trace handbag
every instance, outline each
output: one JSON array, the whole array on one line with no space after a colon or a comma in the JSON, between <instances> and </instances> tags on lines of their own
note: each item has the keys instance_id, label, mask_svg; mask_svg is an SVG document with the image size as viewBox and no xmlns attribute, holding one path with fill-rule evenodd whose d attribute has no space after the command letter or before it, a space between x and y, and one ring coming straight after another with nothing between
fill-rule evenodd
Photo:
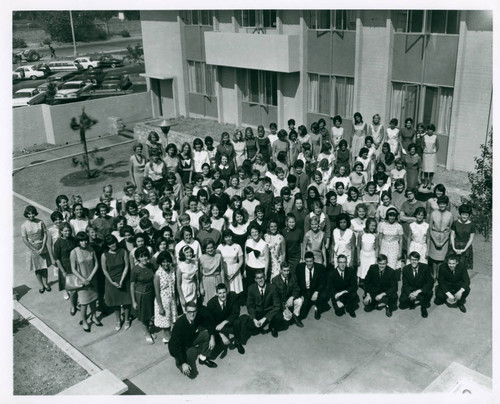
<instances>
[{"instance_id":1,"label":"handbag","mask_svg":"<svg viewBox=\"0 0 500 404\"><path fill-rule=\"evenodd\" d=\"M77 290L81 288L84 286L81 281L76 275L72 274L67 274L65 278L65 289L68 291L72 291Z\"/></svg>"}]
</instances>

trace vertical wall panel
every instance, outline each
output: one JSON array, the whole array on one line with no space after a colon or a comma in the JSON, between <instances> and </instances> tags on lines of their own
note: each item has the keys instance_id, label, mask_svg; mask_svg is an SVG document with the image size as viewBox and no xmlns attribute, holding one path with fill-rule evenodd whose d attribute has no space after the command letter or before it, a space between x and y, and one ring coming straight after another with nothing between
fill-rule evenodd
<instances>
[{"instance_id":1,"label":"vertical wall panel","mask_svg":"<svg viewBox=\"0 0 500 404\"><path fill-rule=\"evenodd\" d=\"M423 35L410 35L395 33L394 36L394 42L392 68L392 80L406 82L420 82L421 80L424 37Z\"/></svg>"},{"instance_id":2,"label":"vertical wall panel","mask_svg":"<svg viewBox=\"0 0 500 404\"><path fill-rule=\"evenodd\" d=\"M331 35L330 31L321 31L309 30L307 33L308 58L307 63L307 71L310 72L326 74L330 74L331 70L330 62L331 63L330 43Z\"/></svg>"},{"instance_id":3,"label":"vertical wall panel","mask_svg":"<svg viewBox=\"0 0 500 404\"><path fill-rule=\"evenodd\" d=\"M456 66L458 47L458 35L451 36L445 35L431 35L426 47L425 66L424 83L445 86L453 86L455 77Z\"/></svg>"},{"instance_id":4,"label":"vertical wall panel","mask_svg":"<svg viewBox=\"0 0 500 404\"><path fill-rule=\"evenodd\" d=\"M332 50L333 56L332 60L331 73L335 75L344 76L354 76L355 64L355 43L356 33L353 31L346 31L342 32L333 32L332 37Z\"/></svg>"}]
</instances>

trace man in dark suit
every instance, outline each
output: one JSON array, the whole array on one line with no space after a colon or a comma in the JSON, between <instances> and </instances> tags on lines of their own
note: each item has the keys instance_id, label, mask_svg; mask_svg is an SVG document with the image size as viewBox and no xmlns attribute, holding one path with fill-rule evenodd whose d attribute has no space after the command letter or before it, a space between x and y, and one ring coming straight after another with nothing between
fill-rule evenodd
<instances>
[{"instance_id":1,"label":"man in dark suit","mask_svg":"<svg viewBox=\"0 0 500 404\"><path fill-rule=\"evenodd\" d=\"M294 276L290 272L290 265L285 261L281 263L280 274L276 275L272 280L272 283L275 287L281 303L281 310L283 314L283 318L288 321L292 321L293 320L298 327L302 328L303 324L299 317L301 308L304 300L300 295L300 289Z\"/></svg>"},{"instance_id":2,"label":"man in dark suit","mask_svg":"<svg viewBox=\"0 0 500 404\"><path fill-rule=\"evenodd\" d=\"M387 317L391 317L393 311L397 310L397 299L398 283L396 273L393 269L387 266L387 257L381 253L377 259L377 264L371 265L365 278L365 294L363 302L365 306L364 310L367 312L371 312L374 308L386 308L386 313Z\"/></svg>"},{"instance_id":3,"label":"man in dark suit","mask_svg":"<svg viewBox=\"0 0 500 404\"><path fill-rule=\"evenodd\" d=\"M216 337L219 340L227 347L230 343L229 335L234 334L234 345L240 354L244 354L245 350L241 342L246 320L249 317L245 315L240 317L240 305L237 295L233 292L228 293L225 283L221 283L216 286L216 295L208 301L207 308L212 318L213 323L217 332Z\"/></svg>"},{"instance_id":4,"label":"man in dark suit","mask_svg":"<svg viewBox=\"0 0 500 404\"><path fill-rule=\"evenodd\" d=\"M264 326L268 324L272 334L276 339L278 336L277 328L281 328L283 319L280 310L280 301L274 285L270 284L266 282L264 272L258 269L255 273L255 283L249 286L247 294L247 307L249 318L247 322L247 330L248 334L256 335L258 332L265 333Z\"/></svg>"},{"instance_id":5,"label":"man in dark suit","mask_svg":"<svg viewBox=\"0 0 500 404\"><path fill-rule=\"evenodd\" d=\"M438 277L438 284L436 288L434 304L441 305L446 301L450 304L457 304L458 308L464 313L466 312L465 304L466 298L470 292L470 280L467 269L462 264L458 264L458 258L454 253L447 258L447 262L442 264L439 268Z\"/></svg>"},{"instance_id":6,"label":"man in dark suit","mask_svg":"<svg viewBox=\"0 0 500 404\"><path fill-rule=\"evenodd\" d=\"M191 374L192 369L188 362L188 350L195 350L198 354L198 363L213 368L217 367L217 364L208 358L212 350L215 346L215 330L210 317L205 307L201 306L200 314L195 303L188 303L186 306L186 313L177 319L173 327L172 334L168 345L170 353L176 362L176 366L180 369L182 373L189 377Z\"/></svg>"},{"instance_id":7,"label":"man in dark suit","mask_svg":"<svg viewBox=\"0 0 500 404\"><path fill-rule=\"evenodd\" d=\"M315 306L315 319L318 320L321 318L321 313L329 309L328 301L328 295L326 289L326 270L325 266L314 262L314 255L312 251L307 251L304 256L305 262L297 265L296 270L296 274L297 282L299 286L301 295L305 299L301 309L301 318L305 318L310 310L311 306Z\"/></svg>"},{"instance_id":8,"label":"man in dark suit","mask_svg":"<svg viewBox=\"0 0 500 404\"><path fill-rule=\"evenodd\" d=\"M337 316L342 316L347 311L352 318L356 318L355 310L358 297L357 296L357 290L358 286L357 281L357 274L353 267L347 267L347 257L341 253L337 258L337 262L338 266L334 269L333 265L329 265L327 272L328 280L328 293L331 298L334 309Z\"/></svg>"},{"instance_id":9,"label":"man in dark suit","mask_svg":"<svg viewBox=\"0 0 500 404\"><path fill-rule=\"evenodd\" d=\"M409 254L410 264L405 266L402 271L402 286L399 304L399 309L414 309L417 303L419 302L421 307L421 314L423 318L427 318L428 314L427 309L430 305L430 301L432 297L434 281L428 265L419 262L420 258L420 254L414 251Z\"/></svg>"}]
</instances>

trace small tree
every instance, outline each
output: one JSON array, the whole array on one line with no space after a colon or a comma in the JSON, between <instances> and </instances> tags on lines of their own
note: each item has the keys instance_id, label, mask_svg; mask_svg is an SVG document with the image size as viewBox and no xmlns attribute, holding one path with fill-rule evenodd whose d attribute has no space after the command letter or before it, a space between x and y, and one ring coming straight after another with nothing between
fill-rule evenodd
<instances>
[{"instance_id":1,"label":"small tree","mask_svg":"<svg viewBox=\"0 0 500 404\"><path fill-rule=\"evenodd\" d=\"M492 130L488 134L485 144L480 145L481 153L480 157L475 157L475 170L468 173L468 177L471 184L471 192L469 196L461 198L461 202L470 204L473 208L472 219L476 226L477 231L481 233L486 239L490 238L492 226L492 170L493 156L492 141L493 135Z\"/></svg>"},{"instance_id":2,"label":"small tree","mask_svg":"<svg viewBox=\"0 0 500 404\"><path fill-rule=\"evenodd\" d=\"M85 112L83 107L82 112L78 120L74 116L71 120L70 126L72 130L79 131L80 135L80 140L83 145L84 149L84 154L81 161L73 157L73 164L82 166L85 170L89 178L93 178L97 173L91 171L89 162L91 157L97 165L102 164L102 160L95 156L95 151L89 154L87 145L86 136L86 131L92 128L98 121L89 117Z\"/></svg>"}]
</instances>

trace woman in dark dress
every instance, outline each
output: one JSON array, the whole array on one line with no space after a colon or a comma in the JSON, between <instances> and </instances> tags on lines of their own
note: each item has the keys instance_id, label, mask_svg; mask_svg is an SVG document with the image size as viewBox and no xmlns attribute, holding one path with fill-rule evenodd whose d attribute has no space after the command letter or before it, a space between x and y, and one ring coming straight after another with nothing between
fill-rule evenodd
<instances>
[{"instance_id":1,"label":"woman in dark dress","mask_svg":"<svg viewBox=\"0 0 500 404\"><path fill-rule=\"evenodd\" d=\"M416 139L416 131L413 125L413 118L406 118L404 127L400 129L399 134L399 139L402 149L403 156L409 153L409 149L410 145L415 143Z\"/></svg>"},{"instance_id":2,"label":"woman in dark dress","mask_svg":"<svg viewBox=\"0 0 500 404\"><path fill-rule=\"evenodd\" d=\"M342 139L339 143L339 147L337 151L335 169L336 172L338 172L340 167L342 166L346 168L346 173L349 173L351 168L351 154L347 146L348 145L346 140Z\"/></svg>"},{"instance_id":3,"label":"woman in dark dress","mask_svg":"<svg viewBox=\"0 0 500 404\"><path fill-rule=\"evenodd\" d=\"M107 307L111 308L115 312L116 322L115 330L118 332L121 328L122 324L121 313L121 305L124 309L124 329L130 328L130 322L129 318L131 301L129 283L129 267L128 252L124 249L118 247L118 242L115 236L109 234L104 241L109 250L101 255L101 261L102 270L106 279L105 284L105 288L104 299Z\"/></svg>"},{"instance_id":4,"label":"woman in dark dress","mask_svg":"<svg viewBox=\"0 0 500 404\"><path fill-rule=\"evenodd\" d=\"M143 329L146 340L149 344L153 344L154 341L149 328L152 319L154 315L154 301L155 297L154 282L154 276L155 272L150 262L150 253L147 247L140 247L135 251L134 255L139 264L132 268L130 283L130 288L132 304L136 317L140 322Z\"/></svg>"},{"instance_id":5,"label":"woman in dark dress","mask_svg":"<svg viewBox=\"0 0 500 404\"><path fill-rule=\"evenodd\" d=\"M472 244L474 240L476 230L475 225L470 219L472 212L472 206L463 203L458 209L459 215L459 219L454 221L451 227L450 242L450 252L453 252L459 256L459 262L468 270L473 269L473 253Z\"/></svg>"},{"instance_id":6,"label":"woman in dark dress","mask_svg":"<svg viewBox=\"0 0 500 404\"><path fill-rule=\"evenodd\" d=\"M300 261L301 253L301 245L303 237L303 231L296 226L296 220L295 216L291 213L289 213L286 218L286 226L283 230L283 235L285 242L286 248L286 252L285 256L290 266L291 273L294 274L296 267Z\"/></svg>"},{"instance_id":7,"label":"woman in dark dress","mask_svg":"<svg viewBox=\"0 0 500 404\"><path fill-rule=\"evenodd\" d=\"M256 154L260 152L259 150L259 146L257 140L254 135L253 132L252 128L248 127L245 130L245 137L247 156L246 156L252 163L256 160L255 159Z\"/></svg>"},{"instance_id":8,"label":"woman in dark dress","mask_svg":"<svg viewBox=\"0 0 500 404\"><path fill-rule=\"evenodd\" d=\"M215 158L217 164L220 164L222 155L226 155L228 158L228 162L233 162L235 155L234 147L230 140L230 136L228 132L223 132L221 136L221 140L219 144L216 149L216 153Z\"/></svg>"},{"instance_id":9,"label":"woman in dark dress","mask_svg":"<svg viewBox=\"0 0 500 404\"><path fill-rule=\"evenodd\" d=\"M326 198L325 213L328 217L330 221L330 223L335 223L337 222L337 218L342 212L342 207L341 205L337 203L337 195L335 191L330 191L326 194Z\"/></svg>"},{"instance_id":10,"label":"woman in dark dress","mask_svg":"<svg viewBox=\"0 0 500 404\"><path fill-rule=\"evenodd\" d=\"M70 258L70 253L77 245L76 241L72 236L72 232L70 224L66 223L62 223L60 226L60 236L54 244L54 259L59 271L58 277L59 291L65 290L65 276L72 273ZM71 308L70 313L73 317L76 313L77 295L76 291L68 291L65 298L70 300Z\"/></svg>"},{"instance_id":11,"label":"woman in dark dress","mask_svg":"<svg viewBox=\"0 0 500 404\"><path fill-rule=\"evenodd\" d=\"M181 147L181 151L178 156L179 160L179 173L182 181L184 185L191 183L192 179L193 168L194 164L192 155L191 146L186 141Z\"/></svg>"}]
</instances>

